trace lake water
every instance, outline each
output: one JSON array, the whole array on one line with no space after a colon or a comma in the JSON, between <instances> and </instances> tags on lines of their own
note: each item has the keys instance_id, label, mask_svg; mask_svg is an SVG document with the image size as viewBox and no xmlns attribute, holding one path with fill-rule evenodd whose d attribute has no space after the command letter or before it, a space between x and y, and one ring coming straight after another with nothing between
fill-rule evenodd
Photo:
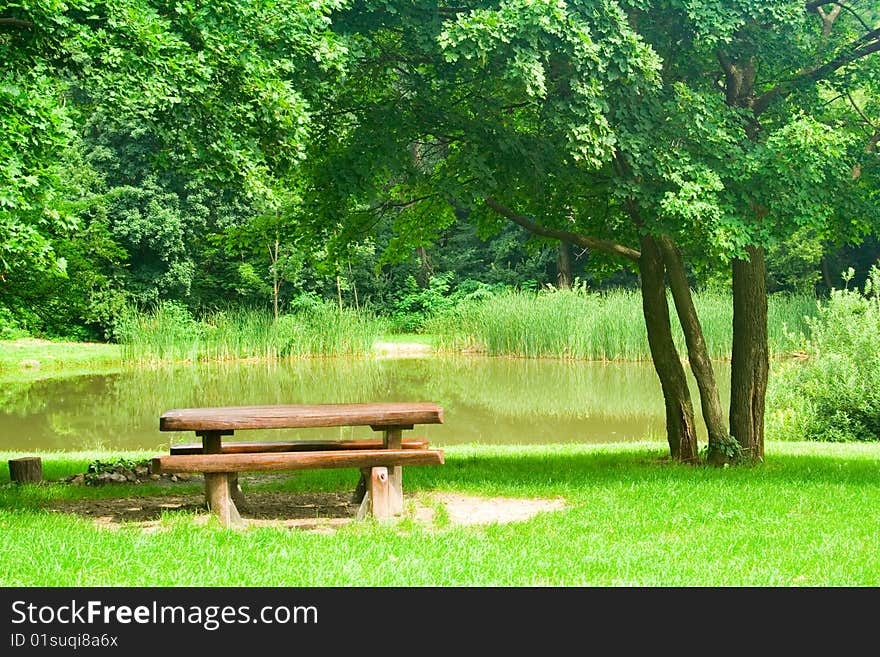
<instances>
[{"instance_id":1,"label":"lake water","mask_svg":"<svg viewBox=\"0 0 880 657\"><path fill-rule=\"evenodd\" d=\"M650 363L608 363L475 357L425 358L319 359L265 363L206 364L125 370L117 373L0 384L0 450L24 450L155 449L165 451L169 444L196 440L192 432L159 432L158 419L163 412L176 408L265 404L431 401L444 407L445 425L419 426L404 436L426 437L436 446L465 443L508 444L635 441L664 438L663 406L659 383ZM240 431L235 437L242 440L364 438L375 435L368 427L319 429ZM728 365L718 364L724 406L728 399Z\"/></svg>"}]
</instances>

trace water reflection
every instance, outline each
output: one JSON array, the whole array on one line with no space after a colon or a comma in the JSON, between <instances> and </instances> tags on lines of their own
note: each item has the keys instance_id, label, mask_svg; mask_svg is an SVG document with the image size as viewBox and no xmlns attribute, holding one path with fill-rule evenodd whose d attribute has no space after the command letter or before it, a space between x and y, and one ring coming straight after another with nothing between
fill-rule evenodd
<instances>
[{"instance_id":1,"label":"water reflection","mask_svg":"<svg viewBox=\"0 0 880 657\"><path fill-rule=\"evenodd\" d=\"M320 359L272 363L204 364L172 368L140 369L111 374L4 384L0 388L0 450L164 449L172 442L193 441L193 433L158 432L158 415L173 408L259 404L433 401L445 407L445 425L418 427L412 435L425 436L438 446L469 442L494 443L608 442L664 437L663 400L651 364L574 362L544 360L458 357L393 359ZM365 438L374 434L368 427L238 432L241 439L266 439ZM721 385L727 380L727 366L718 364Z\"/></svg>"}]
</instances>

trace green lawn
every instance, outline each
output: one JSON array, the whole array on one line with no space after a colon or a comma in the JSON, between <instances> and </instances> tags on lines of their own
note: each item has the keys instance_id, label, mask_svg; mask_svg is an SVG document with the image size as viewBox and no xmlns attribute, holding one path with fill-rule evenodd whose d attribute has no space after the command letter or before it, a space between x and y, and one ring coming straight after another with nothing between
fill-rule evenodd
<instances>
[{"instance_id":1,"label":"green lawn","mask_svg":"<svg viewBox=\"0 0 880 657\"><path fill-rule=\"evenodd\" d=\"M495 585L726 586L880 586L880 444L769 444L763 466L722 469L666 464L663 445L449 446L445 466L406 469L405 490L410 497L440 491L490 496L564 497L567 508L509 524L429 527L413 519L391 526L368 521L350 523L329 534L268 526L235 532L199 522L197 514L168 511L150 531L134 523L113 529L98 528L87 518L42 510L42 506L62 498L138 495L157 492L156 485L120 485L97 488L59 485L23 486L9 484L5 466L0 471L1 585L50 586L158 585L257 586ZM351 470L309 471L259 485L262 490L347 490L355 479ZM84 471L88 461L107 454L43 454L46 479ZM180 489L198 492L198 484L184 484ZM143 452L112 456L151 456Z\"/></svg>"}]
</instances>

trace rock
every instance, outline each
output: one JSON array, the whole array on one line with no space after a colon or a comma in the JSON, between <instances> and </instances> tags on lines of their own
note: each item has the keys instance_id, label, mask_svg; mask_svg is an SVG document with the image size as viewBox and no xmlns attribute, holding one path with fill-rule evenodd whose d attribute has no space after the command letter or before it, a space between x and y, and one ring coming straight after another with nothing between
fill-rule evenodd
<instances>
[{"instance_id":1,"label":"rock","mask_svg":"<svg viewBox=\"0 0 880 657\"><path fill-rule=\"evenodd\" d=\"M115 473L108 473L108 480L116 483L122 483L128 481L126 476L120 473L113 472Z\"/></svg>"},{"instance_id":2,"label":"rock","mask_svg":"<svg viewBox=\"0 0 880 657\"><path fill-rule=\"evenodd\" d=\"M173 482L177 482L178 480L178 476L176 475L172 475L170 478L171 481Z\"/></svg>"},{"instance_id":3,"label":"rock","mask_svg":"<svg viewBox=\"0 0 880 657\"><path fill-rule=\"evenodd\" d=\"M83 485L85 481L85 478L83 474L77 474L70 478L69 477L69 482L73 485Z\"/></svg>"},{"instance_id":4,"label":"rock","mask_svg":"<svg viewBox=\"0 0 880 657\"><path fill-rule=\"evenodd\" d=\"M183 481L185 482L190 480L191 476L189 473L181 473L177 474L177 476L178 481Z\"/></svg>"},{"instance_id":5,"label":"rock","mask_svg":"<svg viewBox=\"0 0 880 657\"><path fill-rule=\"evenodd\" d=\"M149 473L149 467L143 465L139 466L135 466L134 473L138 478L146 477Z\"/></svg>"},{"instance_id":6,"label":"rock","mask_svg":"<svg viewBox=\"0 0 880 657\"><path fill-rule=\"evenodd\" d=\"M157 481L162 477L158 474L150 474L148 478L153 481Z\"/></svg>"}]
</instances>

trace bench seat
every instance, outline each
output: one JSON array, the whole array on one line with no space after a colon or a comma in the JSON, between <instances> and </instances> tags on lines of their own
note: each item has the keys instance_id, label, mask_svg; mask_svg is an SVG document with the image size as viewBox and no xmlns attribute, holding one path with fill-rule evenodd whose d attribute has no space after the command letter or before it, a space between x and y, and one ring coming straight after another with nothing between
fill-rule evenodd
<instances>
[{"instance_id":1,"label":"bench seat","mask_svg":"<svg viewBox=\"0 0 880 657\"><path fill-rule=\"evenodd\" d=\"M152 461L152 472L159 474L170 473L225 473L255 471L345 468L368 468L380 466L415 465L437 465L445 463L442 450L417 449L370 449L366 450L338 450L294 452L172 455L156 457Z\"/></svg>"},{"instance_id":2,"label":"bench seat","mask_svg":"<svg viewBox=\"0 0 880 657\"><path fill-rule=\"evenodd\" d=\"M383 448L383 440L302 440L298 441L231 442L221 443L221 454L282 452L319 451L344 450L374 450ZM170 455L194 455L203 453L203 443L186 443L170 446ZM402 439L401 449L426 449L428 445L428 440L420 438Z\"/></svg>"}]
</instances>

